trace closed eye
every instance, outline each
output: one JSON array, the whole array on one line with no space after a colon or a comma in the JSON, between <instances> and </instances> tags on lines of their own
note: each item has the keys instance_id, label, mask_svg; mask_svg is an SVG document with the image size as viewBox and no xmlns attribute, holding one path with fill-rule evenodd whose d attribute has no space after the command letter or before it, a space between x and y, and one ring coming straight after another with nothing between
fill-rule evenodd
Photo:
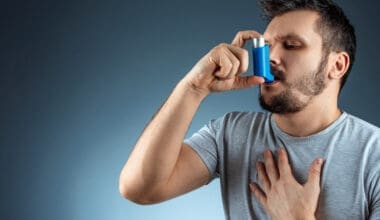
<instances>
[{"instance_id":1,"label":"closed eye","mask_svg":"<svg viewBox=\"0 0 380 220\"><path fill-rule=\"evenodd\" d=\"M292 50L300 48L302 46L299 44L285 43L283 44L285 45L283 45L285 49Z\"/></svg>"}]
</instances>

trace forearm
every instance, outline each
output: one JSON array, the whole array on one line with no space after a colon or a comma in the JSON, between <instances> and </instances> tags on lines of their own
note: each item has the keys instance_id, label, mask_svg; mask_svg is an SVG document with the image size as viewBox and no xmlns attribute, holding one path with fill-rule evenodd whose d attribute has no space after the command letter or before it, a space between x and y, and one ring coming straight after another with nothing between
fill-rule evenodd
<instances>
[{"instance_id":1,"label":"forearm","mask_svg":"<svg viewBox=\"0 0 380 220\"><path fill-rule=\"evenodd\" d=\"M188 86L185 81L181 81L175 88L161 108L156 114L140 136L125 166L122 171L120 178L120 187L127 187L129 191L138 194L146 193L158 186L167 182L174 168L180 152L183 140L193 117L205 95L197 93Z\"/></svg>"},{"instance_id":2,"label":"forearm","mask_svg":"<svg viewBox=\"0 0 380 220\"><path fill-rule=\"evenodd\" d=\"M194 152L181 151L183 140L193 117L203 99L211 92L220 92L247 88L264 83L264 78L253 76L241 76L248 68L248 52L242 48L247 40L260 35L254 31L247 31L238 33L231 45L223 43L215 47L201 58L177 86L143 132L121 173L119 185L121 192L125 197L139 199L143 197L144 203L154 197L159 199L171 197L190 190L206 181L206 168L198 157L194 158ZM166 187L169 182L173 189L170 193ZM184 179L183 176L193 176L189 179ZM195 166L197 171L190 170ZM186 171L191 173L194 175L187 175Z\"/></svg>"}]
</instances>

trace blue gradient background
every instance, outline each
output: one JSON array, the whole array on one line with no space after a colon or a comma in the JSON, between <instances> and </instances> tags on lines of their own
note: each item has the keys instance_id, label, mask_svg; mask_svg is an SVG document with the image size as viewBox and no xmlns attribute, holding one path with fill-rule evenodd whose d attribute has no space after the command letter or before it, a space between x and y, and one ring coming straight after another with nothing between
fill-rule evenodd
<instances>
[{"instance_id":1,"label":"blue gradient background","mask_svg":"<svg viewBox=\"0 0 380 220\"><path fill-rule=\"evenodd\" d=\"M120 197L118 191L118 175L141 131L177 83L204 54L220 42L230 42L237 31L249 29L264 30L265 24L261 21L255 1L176 1L172 0L152 1L120 1L116 0L100 1L47 1L41 0L27 1L1 1L0 10L1 95L0 170L0 219L66 220L135 219L224 219L218 181L191 193L157 205L149 206L139 206ZM357 60L340 100L340 107L347 111L379 126L378 108L380 104L378 83L380 78L378 70L379 1L340 1L356 28L358 41ZM257 100L257 88L210 95L203 103L193 121L188 133L189 136L210 120L230 111L260 111Z\"/></svg>"}]
</instances>

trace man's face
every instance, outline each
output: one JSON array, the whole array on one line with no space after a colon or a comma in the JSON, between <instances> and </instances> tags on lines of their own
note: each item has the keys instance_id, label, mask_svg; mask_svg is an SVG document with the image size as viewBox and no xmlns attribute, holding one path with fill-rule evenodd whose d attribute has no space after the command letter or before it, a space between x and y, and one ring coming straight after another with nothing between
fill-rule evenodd
<instances>
[{"instance_id":1,"label":"man's face","mask_svg":"<svg viewBox=\"0 0 380 220\"><path fill-rule=\"evenodd\" d=\"M270 60L272 72L277 80L271 84L265 84L260 87L260 103L263 108L272 112L279 113L292 113L300 111L306 107L311 101L313 97L321 93L326 86L326 65L328 60L322 49L322 38L316 31L316 22L319 16L316 12L305 10L300 10L289 12L274 18L269 24L263 36L268 42L270 46Z\"/></svg>"}]
</instances>

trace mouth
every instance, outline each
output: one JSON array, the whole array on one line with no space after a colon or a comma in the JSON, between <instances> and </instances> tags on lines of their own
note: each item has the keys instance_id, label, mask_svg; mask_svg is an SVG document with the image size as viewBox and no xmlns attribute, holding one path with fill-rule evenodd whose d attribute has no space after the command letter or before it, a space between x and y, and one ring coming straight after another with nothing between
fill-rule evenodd
<instances>
[{"instance_id":1,"label":"mouth","mask_svg":"<svg viewBox=\"0 0 380 220\"><path fill-rule=\"evenodd\" d=\"M281 82L283 80L281 78L275 75L274 77L274 81L270 82L266 82L265 85L268 86L273 86Z\"/></svg>"},{"instance_id":2,"label":"mouth","mask_svg":"<svg viewBox=\"0 0 380 220\"><path fill-rule=\"evenodd\" d=\"M275 81L269 82L264 83L265 86L272 86L276 85L280 83L280 80L275 80L277 79L273 80Z\"/></svg>"},{"instance_id":3,"label":"mouth","mask_svg":"<svg viewBox=\"0 0 380 220\"><path fill-rule=\"evenodd\" d=\"M265 83L265 85L269 86L273 86L283 81L284 79L284 72L281 71L277 69L273 68L273 70L271 67L271 71L274 76L274 81Z\"/></svg>"}]
</instances>

